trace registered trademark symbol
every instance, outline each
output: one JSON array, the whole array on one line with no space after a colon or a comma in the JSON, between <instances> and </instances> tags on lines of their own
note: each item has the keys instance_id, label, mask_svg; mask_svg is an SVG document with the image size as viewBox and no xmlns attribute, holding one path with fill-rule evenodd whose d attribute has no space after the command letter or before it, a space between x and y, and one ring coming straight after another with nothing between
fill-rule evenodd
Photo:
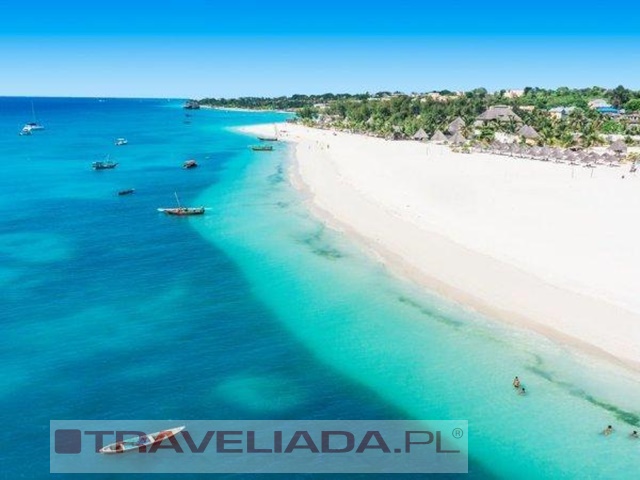
<instances>
[{"instance_id":1,"label":"registered trademark symbol","mask_svg":"<svg viewBox=\"0 0 640 480\"><path fill-rule=\"evenodd\" d=\"M460 428L454 428L452 432L453 437L457 439L461 438L464 435L464 431Z\"/></svg>"}]
</instances>

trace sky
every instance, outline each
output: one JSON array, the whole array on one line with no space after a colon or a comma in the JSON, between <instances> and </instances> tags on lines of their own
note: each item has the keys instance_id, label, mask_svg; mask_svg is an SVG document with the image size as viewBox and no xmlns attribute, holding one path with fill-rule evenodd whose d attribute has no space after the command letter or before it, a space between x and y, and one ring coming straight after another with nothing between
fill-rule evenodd
<instances>
[{"instance_id":1,"label":"sky","mask_svg":"<svg viewBox=\"0 0 640 480\"><path fill-rule=\"evenodd\" d=\"M602 86L640 89L640 30L636 22L640 8L627 0L618 1L609 8L592 8L584 3L541 0L535 2L493 1L489 2L441 1L431 6L427 0L386 2L325 0L321 2L253 1L216 2L201 0L142 2L117 0L88 2L31 0L26 3L0 0L0 95L185 98L289 95L294 94L396 91L467 90L482 86L492 91L536 86L545 88Z\"/></svg>"}]
</instances>

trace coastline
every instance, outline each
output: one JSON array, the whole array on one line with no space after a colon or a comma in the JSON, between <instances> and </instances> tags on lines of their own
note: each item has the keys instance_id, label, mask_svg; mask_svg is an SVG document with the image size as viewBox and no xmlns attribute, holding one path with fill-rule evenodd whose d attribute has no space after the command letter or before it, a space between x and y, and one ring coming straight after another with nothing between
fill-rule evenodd
<instances>
[{"instance_id":1,"label":"coastline","mask_svg":"<svg viewBox=\"0 0 640 480\"><path fill-rule=\"evenodd\" d=\"M474 156L450 153L447 147L406 142L392 142L356 135L319 130L288 124L281 127L282 140L292 143L296 153L289 174L294 187L302 192L312 213L331 227L341 231L370 252L397 276L414 282L448 299L508 324L535 331L557 342L609 360L638 372L640 368L640 313L635 305L624 304L624 298L612 298L589 283L575 285L554 271L555 279L543 278L536 269L527 268L515 259L482 248L482 239L475 244L463 235L452 235L448 216L434 210L427 221L414 210L424 213L433 206L425 203L425 198L411 197L421 186L411 185L405 190L394 175L408 166L420 170L425 162L453 162L442 168L457 168L456 162L468 162ZM472 181L490 181L506 173L491 171L491 162L503 168L504 161L514 163L514 159L481 155L488 168L469 174L479 176ZM567 166L533 162L536 168L549 168L553 175L567 175ZM270 124L240 129L247 134L263 134L274 127ZM618 178L616 172L604 172L598 176L598 186ZM448 177L447 193L469 185L455 185L457 176ZM367 170L375 169L375 176L384 180L384 187L367 176ZM431 176L445 164L424 166ZM514 209L518 202L531 202L525 194L514 198ZM390 165L388 158L404 157L401 165ZM536 259L545 268L540 260L555 261L554 255ZM584 181L587 195L595 186ZM458 199L447 194L444 198L455 204ZM577 254L584 255L592 246L588 245ZM515 169L529 168L516 164ZM399 208L406 201L406 210ZM476 195L487 194L480 190ZM532 220L525 216L523 222Z\"/></svg>"}]
</instances>

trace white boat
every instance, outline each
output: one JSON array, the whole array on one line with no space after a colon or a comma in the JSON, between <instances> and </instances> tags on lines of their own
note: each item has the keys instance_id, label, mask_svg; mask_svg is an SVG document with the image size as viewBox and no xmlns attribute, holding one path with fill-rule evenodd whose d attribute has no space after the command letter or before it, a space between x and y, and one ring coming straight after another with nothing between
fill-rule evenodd
<instances>
[{"instance_id":1,"label":"white boat","mask_svg":"<svg viewBox=\"0 0 640 480\"><path fill-rule=\"evenodd\" d=\"M159 443L166 439L174 436L185 428L184 426L174 428L145 435L131 437L120 442L116 442L103 447L99 451L99 453L106 454L116 454L139 450L140 448L150 446L154 444Z\"/></svg>"},{"instance_id":2,"label":"white boat","mask_svg":"<svg viewBox=\"0 0 640 480\"><path fill-rule=\"evenodd\" d=\"M124 145L128 144L128 140L125 138L117 138L115 141L115 145L118 146Z\"/></svg>"},{"instance_id":3,"label":"white boat","mask_svg":"<svg viewBox=\"0 0 640 480\"><path fill-rule=\"evenodd\" d=\"M28 135L32 133L33 131L44 130L44 126L43 126L37 122L33 101L31 102L32 110L33 121L25 124L21 132L21 134L23 134L22 132L24 132L28 131L30 133L24 133L24 134Z\"/></svg>"}]
</instances>

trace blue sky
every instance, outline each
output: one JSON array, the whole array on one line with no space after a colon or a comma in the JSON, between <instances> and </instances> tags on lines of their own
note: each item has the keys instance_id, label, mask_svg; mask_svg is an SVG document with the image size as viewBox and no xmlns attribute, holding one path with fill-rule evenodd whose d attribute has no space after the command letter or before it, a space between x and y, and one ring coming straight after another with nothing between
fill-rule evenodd
<instances>
[{"instance_id":1,"label":"blue sky","mask_svg":"<svg viewBox=\"0 0 640 480\"><path fill-rule=\"evenodd\" d=\"M161 1L153 8L146 2L113 0L109 2L31 1L27 3L0 1L0 95L195 97L212 96L287 95L295 93L356 92L388 90L415 91L471 89L482 85L487 89L600 85L612 88L619 84L640 90L640 34L637 26L638 8L625 0L597 10L583 3L551 2L439 2L434 6L425 1L371 2L326 0L322 2L254 1L233 2L223 7L205 0Z\"/></svg>"}]
</instances>

